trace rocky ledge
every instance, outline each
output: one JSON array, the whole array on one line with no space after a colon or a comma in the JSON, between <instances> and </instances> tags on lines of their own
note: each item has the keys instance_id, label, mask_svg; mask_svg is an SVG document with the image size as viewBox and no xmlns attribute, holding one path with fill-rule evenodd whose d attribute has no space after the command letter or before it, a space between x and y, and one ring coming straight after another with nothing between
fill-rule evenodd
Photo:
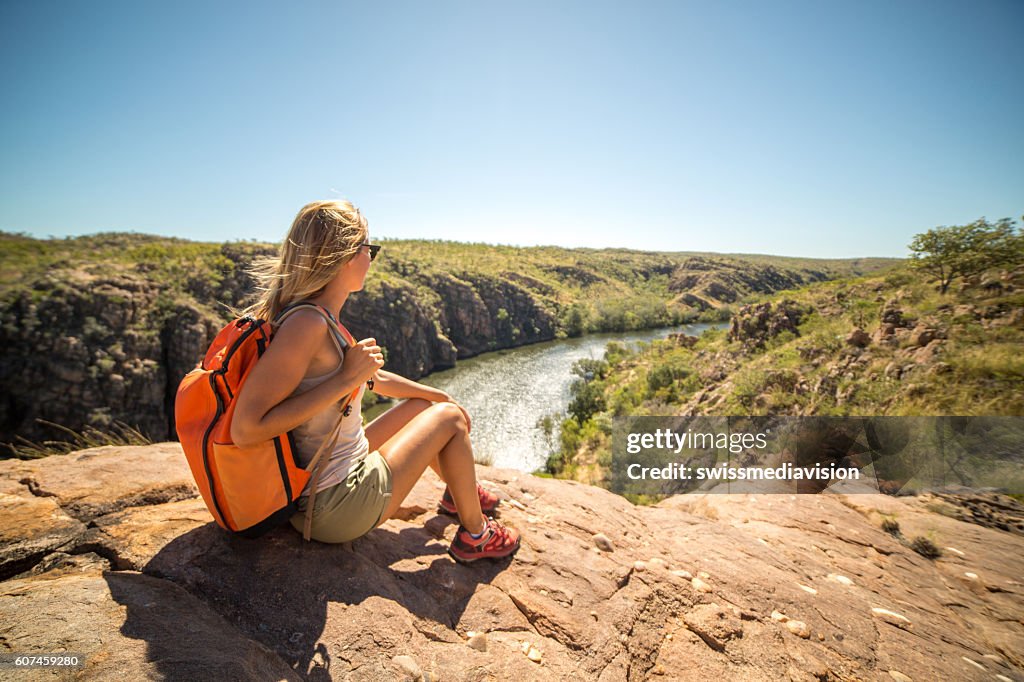
<instances>
[{"instance_id":1,"label":"rocky ledge","mask_svg":"<svg viewBox=\"0 0 1024 682\"><path fill-rule=\"evenodd\" d=\"M502 520L523 530L523 548L511 562L457 566L445 552L456 525L433 510L443 487L435 477L422 479L396 518L357 542L338 546L305 543L288 527L255 541L229 537L215 526L195 492L177 443L145 447L99 448L41 460L0 462L0 651L24 653L69 652L85 656L84 669L17 671L18 679L121 679L554 680L710 680L1024 680L1024 537L953 517L949 499L871 495L681 495L643 508L602 489L481 466L481 478L504 497ZM906 538L927 537L942 555L930 560L912 550Z\"/></svg>"}]
</instances>

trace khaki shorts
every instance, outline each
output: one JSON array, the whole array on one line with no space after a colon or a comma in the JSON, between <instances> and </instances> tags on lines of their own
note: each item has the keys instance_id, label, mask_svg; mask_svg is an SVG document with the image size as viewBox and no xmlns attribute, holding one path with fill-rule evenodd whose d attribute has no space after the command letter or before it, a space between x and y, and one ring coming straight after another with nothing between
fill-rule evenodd
<instances>
[{"instance_id":1,"label":"khaki shorts","mask_svg":"<svg viewBox=\"0 0 1024 682\"><path fill-rule=\"evenodd\" d=\"M341 543L357 539L377 526L387 507L392 495L392 474L386 462L379 452L373 450L351 470L345 481L317 492L312 523L311 538L323 543ZM289 519L293 527L301 533L304 527L307 496L299 499L299 511Z\"/></svg>"}]
</instances>

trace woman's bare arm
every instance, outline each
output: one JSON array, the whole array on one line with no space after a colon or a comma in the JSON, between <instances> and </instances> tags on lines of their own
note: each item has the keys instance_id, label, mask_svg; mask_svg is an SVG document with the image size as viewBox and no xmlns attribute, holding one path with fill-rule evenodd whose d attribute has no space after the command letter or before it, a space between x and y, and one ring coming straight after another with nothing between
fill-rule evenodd
<instances>
[{"instance_id":1,"label":"woman's bare arm","mask_svg":"<svg viewBox=\"0 0 1024 682\"><path fill-rule=\"evenodd\" d=\"M231 441L242 447L257 443L297 427L355 389L383 364L379 359L380 350L373 338L361 341L346 352L341 372L301 395L290 396L308 371L311 360L330 332L319 315L300 311L292 315L277 331L273 342L252 370L239 396L231 426Z\"/></svg>"},{"instance_id":2,"label":"woman's bare arm","mask_svg":"<svg viewBox=\"0 0 1024 682\"><path fill-rule=\"evenodd\" d=\"M411 398L421 398L433 402L451 402L457 405L462 411L470 428L472 423L469 413L448 394L439 389L422 384L390 372L380 370L375 374L373 392L383 396L402 399Z\"/></svg>"},{"instance_id":3,"label":"woman's bare arm","mask_svg":"<svg viewBox=\"0 0 1024 682\"><path fill-rule=\"evenodd\" d=\"M373 378L374 382L373 391L382 396L401 399L410 398L421 398L433 402L448 402L452 400L448 394L440 390L414 381L388 371L378 370Z\"/></svg>"}]
</instances>

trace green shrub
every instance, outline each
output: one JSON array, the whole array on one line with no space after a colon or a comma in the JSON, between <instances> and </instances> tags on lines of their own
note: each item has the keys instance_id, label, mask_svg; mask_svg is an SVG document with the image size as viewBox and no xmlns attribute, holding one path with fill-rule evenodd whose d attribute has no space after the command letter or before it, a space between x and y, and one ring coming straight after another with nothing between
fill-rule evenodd
<instances>
[{"instance_id":1,"label":"green shrub","mask_svg":"<svg viewBox=\"0 0 1024 682\"><path fill-rule=\"evenodd\" d=\"M666 362L654 364L647 374L647 397L653 397L660 391L664 393L666 389L676 389L678 383L692 376L694 371L679 361L671 358Z\"/></svg>"},{"instance_id":2,"label":"green shrub","mask_svg":"<svg viewBox=\"0 0 1024 682\"><path fill-rule=\"evenodd\" d=\"M590 381L604 379L608 373L609 367L609 363L602 359L587 358L583 358L574 362L571 368L571 372L585 381Z\"/></svg>"},{"instance_id":3,"label":"green shrub","mask_svg":"<svg viewBox=\"0 0 1024 682\"><path fill-rule=\"evenodd\" d=\"M568 337L578 337L582 335L586 332L590 316L588 310L581 303L575 303L566 309L565 313L562 319L562 327Z\"/></svg>"},{"instance_id":4,"label":"green shrub","mask_svg":"<svg viewBox=\"0 0 1024 682\"><path fill-rule=\"evenodd\" d=\"M607 409L602 388L597 384L583 380L576 380L570 388L572 398L568 407L568 411L581 426L595 413Z\"/></svg>"}]
</instances>

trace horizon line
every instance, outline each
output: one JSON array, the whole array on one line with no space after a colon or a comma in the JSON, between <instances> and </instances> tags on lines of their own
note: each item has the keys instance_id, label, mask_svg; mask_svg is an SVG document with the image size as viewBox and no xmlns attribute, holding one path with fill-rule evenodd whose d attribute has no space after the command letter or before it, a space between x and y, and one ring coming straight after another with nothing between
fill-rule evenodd
<instances>
[{"instance_id":1,"label":"horizon line","mask_svg":"<svg viewBox=\"0 0 1024 682\"><path fill-rule=\"evenodd\" d=\"M377 239L381 242L428 242L499 248L538 249L560 249L568 251L620 251L643 254L736 257L740 258L761 257L822 261L874 260L901 261L909 260L910 256L890 256L868 255L844 256L820 256L788 255L768 253L724 252L701 250L688 251L682 250L659 251L613 246L569 246L554 244L532 244L528 245L496 242L470 241L462 241L439 238L417 237L407 237L395 238L382 236ZM220 244L241 243L262 244L270 246L280 245L281 241L268 241L252 238L241 238L226 240L202 240L137 230L117 230L101 231L78 234L37 236L28 232L0 228L0 236L20 237L37 241L54 241L84 239L92 237L123 235L135 235L200 244Z\"/></svg>"}]
</instances>

